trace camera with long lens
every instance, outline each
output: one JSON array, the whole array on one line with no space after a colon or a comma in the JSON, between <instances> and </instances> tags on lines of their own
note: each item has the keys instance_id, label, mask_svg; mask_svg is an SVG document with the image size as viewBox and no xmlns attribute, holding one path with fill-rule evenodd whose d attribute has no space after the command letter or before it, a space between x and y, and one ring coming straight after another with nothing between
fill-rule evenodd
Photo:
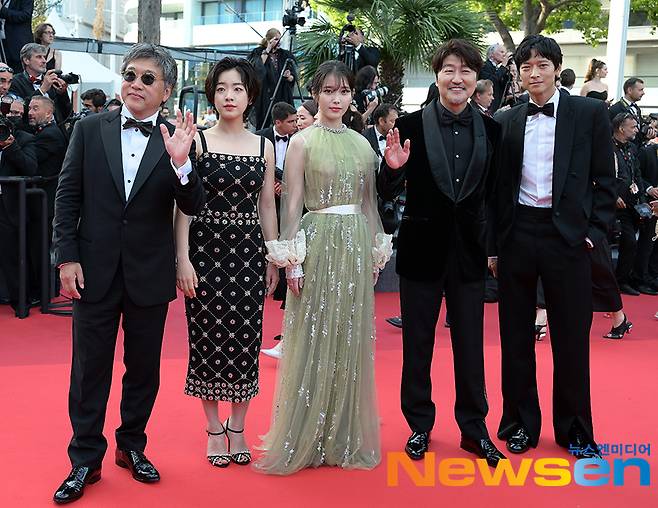
<instances>
[{"instance_id":1,"label":"camera with long lens","mask_svg":"<svg viewBox=\"0 0 658 508\"><path fill-rule=\"evenodd\" d=\"M13 135L14 131L14 127L12 123L8 118L4 116L0 116L0 142L6 141L9 137Z\"/></svg>"},{"instance_id":2,"label":"camera with long lens","mask_svg":"<svg viewBox=\"0 0 658 508\"><path fill-rule=\"evenodd\" d=\"M289 31L294 32L296 30L296 26L304 26L306 19L298 14L304 11L304 9L301 4L301 0L300 0L289 9L286 9L282 19L282 24L284 27L288 27Z\"/></svg>"},{"instance_id":3,"label":"camera with long lens","mask_svg":"<svg viewBox=\"0 0 658 508\"><path fill-rule=\"evenodd\" d=\"M367 101L371 102L377 98L381 99L383 97L389 92L389 88L386 86L381 86L371 90L364 90L363 94Z\"/></svg>"},{"instance_id":4,"label":"camera with long lens","mask_svg":"<svg viewBox=\"0 0 658 508\"><path fill-rule=\"evenodd\" d=\"M61 79L66 83L69 85L74 84L79 84L80 80L80 75L79 75L72 73L62 74L64 73L60 70L55 70L54 73Z\"/></svg>"}]
</instances>

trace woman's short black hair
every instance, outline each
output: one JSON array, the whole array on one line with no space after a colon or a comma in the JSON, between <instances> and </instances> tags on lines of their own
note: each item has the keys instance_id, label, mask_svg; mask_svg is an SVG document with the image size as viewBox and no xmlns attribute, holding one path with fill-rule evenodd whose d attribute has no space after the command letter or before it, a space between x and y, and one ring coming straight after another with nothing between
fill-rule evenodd
<instances>
[{"instance_id":1,"label":"woman's short black hair","mask_svg":"<svg viewBox=\"0 0 658 508\"><path fill-rule=\"evenodd\" d=\"M438 48L432 59L432 68L435 74L439 73L443 66L444 59L452 54L461 59L464 65L479 74L483 65L483 61L480 52L476 46L466 40L458 39L450 39Z\"/></svg>"},{"instance_id":2,"label":"woman's short black hair","mask_svg":"<svg viewBox=\"0 0 658 508\"><path fill-rule=\"evenodd\" d=\"M311 93L314 95L319 95L321 91L324 82L328 76L333 75L337 77L340 81L344 80L352 91L354 90L355 80L354 75L347 65L337 60L329 60L321 64L314 75L310 87Z\"/></svg>"},{"instance_id":3,"label":"woman's short black hair","mask_svg":"<svg viewBox=\"0 0 658 508\"><path fill-rule=\"evenodd\" d=\"M244 118L247 118L253 104L260 91L260 87L255 68L252 64L245 59L241 59L230 57L225 57L214 65L207 76L205 84L205 92L208 102L214 106L214 100L215 92L220 75L226 71L234 69L240 74L241 80L247 92L249 103L244 114Z\"/></svg>"},{"instance_id":4,"label":"woman's short black hair","mask_svg":"<svg viewBox=\"0 0 658 508\"><path fill-rule=\"evenodd\" d=\"M356 75L355 80L355 90L358 92L369 89L371 84L376 76L378 75L377 70L375 67L368 65L360 69Z\"/></svg>"},{"instance_id":5,"label":"woman's short black hair","mask_svg":"<svg viewBox=\"0 0 658 508\"><path fill-rule=\"evenodd\" d=\"M562 65L563 57L560 47L554 39L540 35L529 35L523 39L517 48L514 56L517 67L520 69L521 65L529 60L533 57L533 49L536 54L545 58L551 61L556 69Z\"/></svg>"}]
</instances>

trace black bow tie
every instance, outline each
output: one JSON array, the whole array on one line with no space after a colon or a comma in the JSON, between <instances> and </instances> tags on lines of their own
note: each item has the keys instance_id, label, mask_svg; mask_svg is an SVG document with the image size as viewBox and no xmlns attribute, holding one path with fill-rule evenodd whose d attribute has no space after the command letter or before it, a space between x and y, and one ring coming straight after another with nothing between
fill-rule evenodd
<instances>
[{"instance_id":1,"label":"black bow tie","mask_svg":"<svg viewBox=\"0 0 658 508\"><path fill-rule=\"evenodd\" d=\"M440 122L443 125L453 125L455 122L463 126L469 126L472 121L472 117L470 109L468 107L458 115L456 115L449 111L445 109L441 109Z\"/></svg>"},{"instance_id":2,"label":"black bow tie","mask_svg":"<svg viewBox=\"0 0 658 508\"><path fill-rule=\"evenodd\" d=\"M152 133L154 127L152 122L144 122L136 120L132 118L127 118L123 125L123 129L133 128L137 128L144 136L149 137Z\"/></svg>"},{"instance_id":3,"label":"black bow tie","mask_svg":"<svg viewBox=\"0 0 658 508\"><path fill-rule=\"evenodd\" d=\"M384 141L386 140L386 136L382 135L379 135L378 140L380 141Z\"/></svg>"},{"instance_id":4,"label":"black bow tie","mask_svg":"<svg viewBox=\"0 0 658 508\"><path fill-rule=\"evenodd\" d=\"M276 135L275 137L275 141L281 141L288 142L288 136L280 136Z\"/></svg>"},{"instance_id":5,"label":"black bow tie","mask_svg":"<svg viewBox=\"0 0 658 508\"><path fill-rule=\"evenodd\" d=\"M532 116L538 113L541 113L547 116L554 117L554 103L548 103L541 107L531 102L528 105L527 115Z\"/></svg>"}]
</instances>

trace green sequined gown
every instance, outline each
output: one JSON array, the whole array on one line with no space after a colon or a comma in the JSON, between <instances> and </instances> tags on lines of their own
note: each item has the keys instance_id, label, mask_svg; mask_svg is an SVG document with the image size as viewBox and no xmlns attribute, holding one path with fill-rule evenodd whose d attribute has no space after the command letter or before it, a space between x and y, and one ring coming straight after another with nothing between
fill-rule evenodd
<instances>
[{"instance_id":1,"label":"green sequined gown","mask_svg":"<svg viewBox=\"0 0 658 508\"><path fill-rule=\"evenodd\" d=\"M380 462L380 438L374 374L373 267L381 268L390 256L390 237L383 232L376 205L375 176L378 160L366 139L352 130L331 130L315 125L297 134L304 141L303 198L293 205L294 184L284 182L282 209L281 244L286 247L286 239L294 239L301 230L307 243L304 264L305 282L299 298L288 291L283 330L283 356L279 364L271 428L260 445L264 452L255 465L256 470L271 474L291 474L303 468L332 465L348 468L372 469ZM331 206L360 204L360 212L345 215L314 212ZM302 218L302 203L309 211Z\"/></svg>"}]
</instances>

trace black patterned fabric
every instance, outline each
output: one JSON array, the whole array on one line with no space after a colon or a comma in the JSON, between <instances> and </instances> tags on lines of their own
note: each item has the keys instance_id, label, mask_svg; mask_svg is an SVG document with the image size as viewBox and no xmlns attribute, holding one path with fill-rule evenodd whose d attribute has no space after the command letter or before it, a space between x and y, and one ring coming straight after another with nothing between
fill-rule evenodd
<instances>
[{"instance_id":1,"label":"black patterned fabric","mask_svg":"<svg viewBox=\"0 0 658 508\"><path fill-rule=\"evenodd\" d=\"M196 298L185 298L190 351L185 393L202 399L241 402L249 400L258 393L258 357L261 344L264 297L264 278L266 265L262 234L257 211L258 196L264 180L265 162L261 152L261 156L240 156L208 152L204 146L204 152L199 158L198 167L207 195L206 206L199 216L193 218L190 225L190 259L199 279Z\"/></svg>"}]
</instances>

